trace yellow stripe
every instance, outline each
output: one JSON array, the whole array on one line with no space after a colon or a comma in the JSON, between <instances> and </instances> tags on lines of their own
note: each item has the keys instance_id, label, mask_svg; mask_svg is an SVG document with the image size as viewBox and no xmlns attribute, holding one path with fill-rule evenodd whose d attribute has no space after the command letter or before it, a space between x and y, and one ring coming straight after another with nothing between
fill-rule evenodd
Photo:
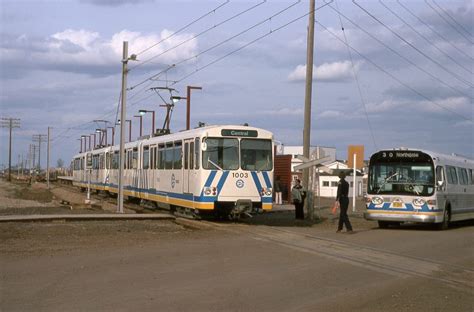
<instances>
[{"instance_id":1,"label":"yellow stripe","mask_svg":"<svg viewBox=\"0 0 474 312\"><path fill-rule=\"evenodd\" d=\"M442 212L426 212L408 211L384 211L367 209L367 212L370 213L392 214L403 214L422 215L441 215L444 213Z\"/></svg>"}]
</instances>

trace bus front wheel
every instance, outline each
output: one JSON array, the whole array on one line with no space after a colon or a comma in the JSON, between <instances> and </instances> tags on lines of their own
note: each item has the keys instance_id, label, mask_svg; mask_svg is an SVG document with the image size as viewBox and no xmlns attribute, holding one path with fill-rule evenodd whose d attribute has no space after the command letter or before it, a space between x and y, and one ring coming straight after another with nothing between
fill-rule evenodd
<instances>
[{"instance_id":1,"label":"bus front wheel","mask_svg":"<svg viewBox=\"0 0 474 312\"><path fill-rule=\"evenodd\" d=\"M448 207L444 209L443 217L443 221L442 222L437 224L437 229L440 230L444 230L448 229L449 225L450 217L450 211Z\"/></svg>"}]
</instances>

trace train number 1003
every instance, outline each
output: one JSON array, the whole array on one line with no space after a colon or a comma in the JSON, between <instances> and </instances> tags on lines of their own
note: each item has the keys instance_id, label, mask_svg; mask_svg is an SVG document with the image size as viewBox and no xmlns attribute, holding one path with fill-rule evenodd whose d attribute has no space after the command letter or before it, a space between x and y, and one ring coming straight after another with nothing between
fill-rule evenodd
<instances>
[{"instance_id":1,"label":"train number 1003","mask_svg":"<svg viewBox=\"0 0 474 312\"><path fill-rule=\"evenodd\" d=\"M248 173L239 173L236 172L232 173L233 178L248 178Z\"/></svg>"}]
</instances>

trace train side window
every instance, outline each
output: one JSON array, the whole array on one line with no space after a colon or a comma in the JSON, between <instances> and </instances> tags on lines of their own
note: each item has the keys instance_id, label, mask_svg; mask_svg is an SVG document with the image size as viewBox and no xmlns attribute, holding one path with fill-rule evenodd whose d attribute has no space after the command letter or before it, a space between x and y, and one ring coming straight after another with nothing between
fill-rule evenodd
<instances>
[{"instance_id":1,"label":"train side window","mask_svg":"<svg viewBox=\"0 0 474 312\"><path fill-rule=\"evenodd\" d=\"M112 169L118 169L119 167L119 151L115 151L112 158Z\"/></svg>"},{"instance_id":2,"label":"train side window","mask_svg":"<svg viewBox=\"0 0 474 312\"><path fill-rule=\"evenodd\" d=\"M467 172L465 168L459 168L458 166L457 171L458 175L460 184L463 185L467 185L468 183L468 181Z\"/></svg>"},{"instance_id":3,"label":"train side window","mask_svg":"<svg viewBox=\"0 0 474 312\"><path fill-rule=\"evenodd\" d=\"M182 167L182 154L183 156L182 149L182 141L176 141L174 142L173 155L173 169L181 169Z\"/></svg>"},{"instance_id":4,"label":"train side window","mask_svg":"<svg viewBox=\"0 0 474 312\"><path fill-rule=\"evenodd\" d=\"M103 153L101 155L100 153L99 163L100 161L99 167L100 165L100 169L105 169L105 154Z\"/></svg>"},{"instance_id":5,"label":"train side window","mask_svg":"<svg viewBox=\"0 0 474 312\"><path fill-rule=\"evenodd\" d=\"M138 167L138 149L136 148L134 148L132 152L132 167L133 169L137 169Z\"/></svg>"},{"instance_id":6,"label":"train side window","mask_svg":"<svg viewBox=\"0 0 474 312\"><path fill-rule=\"evenodd\" d=\"M189 153L190 157L189 158L190 163L189 165L189 169L193 169L194 167L194 142L190 142L189 144L190 148Z\"/></svg>"},{"instance_id":7,"label":"train side window","mask_svg":"<svg viewBox=\"0 0 474 312\"><path fill-rule=\"evenodd\" d=\"M165 155L164 162L164 169L172 169L173 165L173 153L174 155L173 148L173 143L171 142L167 143L166 142L165 149L164 157Z\"/></svg>"},{"instance_id":8,"label":"train side window","mask_svg":"<svg viewBox=\"0 0 474 312\"><path fill-rule=\"evenodd\" d=\"M189 143L185 143L184 148L184 169L189 169Z\"/></svg>"},{"instance_id":9,"label":"train side window","mask_svg":"<svg viewBox=\"0 0 474 312\"><path fill-rule=\"evenodd\" d=\"M456 168L451 166L446 166L447 172L447 180L449 184L458 184L458 180L456 172Z\"/></svg>"},{"instance_id":10,"label":"train side window","mask_svg":"<svg viewBox=\"0 0 474 312\"><path fill-rule=\"evenodd\" d=\"M158 169L165 169L165 145L163 144L159 144L158 149Z\"/></svg>"},{"instance_id":11,"label":"train side window","mask_svg":"<svg viewBox=\"0 0 474 312\"><path fill-rule=\"evenodd\" d=\"M196 138L195 141L195 152L194 154L195 168L197 171L200 167L200 138Z\"/></svg>"},{"instance_id":12,"label":"train side window","mask_svg":"<svg viewBox=\"0 0 474 312\"><path fill-rule=\"evenodd\" d=\"M150 155L149 150L149 146L145 146L143 149L143 169L149 169L149 157Z\"/></svg>"},{"instance_id":13,"label":"train side window","mask_svg":"<svg viewBox=\"0 0 474 312\"><path fill-rule=\"evenodd\" d=\"M469 171L469 175L468 175L470 179L470 184L473 185L474 185L474 170L470 169L467 171Z\"/></svg>"},{"instance_id":14,"label":"train side window","mask_svg":"<svg viewBox=\"0 0 474 312\"><path fill-rule=\"evenodd\" d=\"M150 152L150 169L155 169L155 156L154 151L155 153L155 147L151 147Z\"/></svg>"}]
</instances>

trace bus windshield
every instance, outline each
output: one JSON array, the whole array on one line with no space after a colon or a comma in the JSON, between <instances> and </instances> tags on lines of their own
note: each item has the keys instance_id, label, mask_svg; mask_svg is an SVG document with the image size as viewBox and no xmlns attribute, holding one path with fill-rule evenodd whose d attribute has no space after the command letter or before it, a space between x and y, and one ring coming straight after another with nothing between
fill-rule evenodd
<instances>
[{"instance_id":1,"label":"bus windshield","mask_svg":"<svg viewBox=\"0 0 474 312\"><path fill-rule=\"evenodd\" d=\"M376 163L370 165L369 170L368 193L373 194L390 194L407 195L428 196L433 194L435 187L433 166L431 163L403 162L389 162L385 163Z\"/></svg>"}]
</instances>

